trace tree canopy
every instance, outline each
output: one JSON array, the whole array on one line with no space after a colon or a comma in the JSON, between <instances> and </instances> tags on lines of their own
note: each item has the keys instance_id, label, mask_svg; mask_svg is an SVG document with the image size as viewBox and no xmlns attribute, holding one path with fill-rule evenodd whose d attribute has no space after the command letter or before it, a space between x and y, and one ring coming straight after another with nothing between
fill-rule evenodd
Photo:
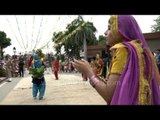
<instances>
[{"instance_id":1,"label":"tree canopy","mask_svg":"<svg viewBox=\"0 0 160 120\"><path fill-rule=\"evenodd\" d=\"M9 38L7 38L7 36L5 32L1 31L0 32L0 57L2 60L3 56L3 49L11 45L11 39Z\"/></svg>"},{"instance_id":2,"label":"tree canopy","mask_svg":"<svg viewBox=\"0 0 160 120\"><path fill-rule=\"evenodd\" d=\"M90 45L94 44L96 43L96 39L95 32L97 31L92 22L87 22L83 20L82 16L78 16L77 18L73 20L70 24L68 24L65 31L56 33L53 33L53 37L52 39L55 44L56 51L60 53L60 50L63 45L64 47L65 53L71 56L74 55L77 57L79 57L79 51L82 46L84 47L84 51L86 52L86 48L87 44Z\"/></svg>"},{"instance_id":3,"label":"tree canopy","mask_svg":"<svg viewBox=\"0 0 160 120\"><path fill-rule=\"evenodd\" d=\"M158 18L153 21L157 22L155 24L151 26L152 32L160 32L160 15Z\"/></svg>"}]
</instances>

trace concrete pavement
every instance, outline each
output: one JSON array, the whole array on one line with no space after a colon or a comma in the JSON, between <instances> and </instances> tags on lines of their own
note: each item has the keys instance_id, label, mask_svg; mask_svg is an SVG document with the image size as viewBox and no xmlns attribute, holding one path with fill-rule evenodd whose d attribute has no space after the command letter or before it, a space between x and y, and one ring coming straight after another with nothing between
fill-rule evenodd
<instances>
[{"instance_id":1,"label":"concrete pavement","mask_svg":"<svg viewBox=\"0 0 160 120\"><path fill-rule=\"evenodd\" d=\"M74 73L63 73L59 74L59 80L54 80L54 75L51 73L47 74L45 74L46 84L46 90L45 95L43 100L34 100L32 96L32 88L31 75L29 75L21 79L20 81L6 97L0 104L1 105L106 105L106 103L103 99L96 91L94 88L92 88L88 81L83 81L81 75L82 74Z\"/></svg>"},{"instance_id":2,"label":"concrete pavement","mask_svg":"<svg viewBox=\"0 0 160 120\"><path fill-rule=\"evenodd\" d=\"M6 80L8 78L4 77L0 77L0 84Z\"/></svg>"}]
</instances>

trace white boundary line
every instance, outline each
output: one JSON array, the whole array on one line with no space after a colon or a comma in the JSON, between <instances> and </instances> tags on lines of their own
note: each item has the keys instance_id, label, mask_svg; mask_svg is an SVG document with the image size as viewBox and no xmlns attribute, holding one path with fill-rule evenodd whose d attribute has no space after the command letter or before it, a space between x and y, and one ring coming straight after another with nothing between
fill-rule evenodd
<instances>
[{"instance_id":1,"label":"white boundary line","mask_svg":"<svg viewBox=\"0 0 160 120\"><path fill-rule=\"evenodd\" d=\"M2 82L4 83L0 84L0 88L1 87L8 82Z\"/></svg>"}]
</instances>

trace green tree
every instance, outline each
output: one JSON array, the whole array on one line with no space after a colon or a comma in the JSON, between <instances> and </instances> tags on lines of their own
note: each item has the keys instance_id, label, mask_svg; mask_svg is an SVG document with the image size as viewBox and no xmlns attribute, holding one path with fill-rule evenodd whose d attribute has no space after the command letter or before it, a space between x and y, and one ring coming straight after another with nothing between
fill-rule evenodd
<instances>
[{"instance_id":1,"label":"green tree","mask_svg":"<svg viewBox=\"0 0 160 120\"><path fill-rule=\"evenodd\" d=\"M95 44L96 38L94 33L96 32L96 28L94 27L93 23L89 22L85 22L81 16L78 16L77 18L73 20L70 24L67 25L66 30L66 31L58 33L60 34L55 34L53 35L53 39L52 39L54 43L59 44L63 44L66 52L68 54L79 54L79 50L82 45L84 50L85 56L85 60L87 57L87 44ZM68 50L71 49L71 51Z\"/></svg>"},{"instance_id":2,"label":"green tree","mask_svg":"<svg viewBox=\"0 0 160 120\"><path fill-rule=\"evenodd\" d=\"M93 24L93 23L87 21L86 23L81 16L77 16L79 17L73 21L70 25L69 27L68 25L68 30L73 30L71 31L70 32L72 36L71 38L72 38L70 42L70 44L73 43L71 44L75 43L76 48L78 48L78 52L79 52L79 48L83 46L84 54L84 58L87 59L87 44L92 45L90 44L95 44L96 39L95 34L96 30L97 31Z\"/></svg>"},{"instance_id":3,"label":"green tree","mask_svg":"<svg viewBox=\"0 0 160 120\"><path fill-rule=\"evenodd\" d=\"M56 55L61 55L61 44L57 44L54 46L56 53Z\"/></svg>"},{"instance_id":4,"label":"green tree","mask_svg":"<svg viewBox=\"0 0 160 120\"><path fill-rule=\"evenodd\" d=\"M1 31L0 32L0 59L3 59L3 52L4 54L3 49L11 45L11 39L9 38L7 38L7 36L5 32Z\"/></svg>"},{"instance_id":5,"label":"green tree","mask_svg":"<svg viewBox=\"0 0 160 120\"><path fill-rule=\"evenodd\" d=\"M151 26L152 32L160 32L160 15L158 18L153 21L157 22L155 24Z\"/></svg>"},{"instance_id":6,"label":"green tree","mask_svg":"<svg viewBox=\"0 0 160 120\"><path fill-rule=\"evenodd\" d=\"M106 43L106 37L102 35L99 35L99 37L97 41L97 45L105 45Z\"/></svg>"},{"instance_id":7,"label":"green tree","mask_svg":"<svg viewBox=\"0 0 160 120\"><path fill-rule=\"evenodd\" d=\"M57 33L55 31L53 34L52 41L56 44L58 44L62 42L62 38L64 37L64 32L61 31Z\"/></svg>"},{"instance_id":8,"label":"green tree","mask_svg":"<svg viewBox=\"0 0 160 120\"><path fill-rule=\"evenodd\" d=\"M94 33L97 31L93 24L94 23L88 22L83 21L84 24L82 25L80 29L75 36L75 38L76 40L78 36L80 40L83 40L83 46L84 54L84 58L87 59L87 43L89 43L91 41L95 41L96 39L94 38L96 38Z\"/></svg>"},{"instance_id":9,"label":"green tree","mask_svg":"<svg viewBox=\"0 0 160 120\"><path fill-rule=\"evenodd\" d=\"M52 41L56 44L54 46L56 53L56 55L60 54L61 56L61 48L62 46L61 41L60 41L64 33L62 32L57 32L59 33L54 32L53 34Z\"/></svg>"}]
</instances>

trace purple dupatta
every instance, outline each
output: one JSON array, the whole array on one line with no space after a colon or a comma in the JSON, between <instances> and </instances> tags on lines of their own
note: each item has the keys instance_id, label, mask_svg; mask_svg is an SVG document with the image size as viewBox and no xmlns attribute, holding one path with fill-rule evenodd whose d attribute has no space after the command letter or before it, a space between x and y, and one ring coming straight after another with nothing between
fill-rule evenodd
<instances>
[{"instance_id":1,"label":"purple dupatta","mask_svg":"<svg viewBox=\"0 0 160 120\"><path fill-rule=\"evenodd\" d=\"M138 56L136 50L133 45L130 44L129 41L136 40L140 40L142 43L142 47L146 49L147 49L148 52L151 52L140 29L136 21L132 16L128 15L118 15L118 31L125 39L123 43L129 50L129 54L127 63L118 81L114 94L112 98L111 105L138 105L138 97L139 87L140 69ZM144 57L146 64L145 69L146 76L149 76L147 75L149 72L149 64L151 60L152 68L152 79L150 84L151 88L152 96L152 104L155 105L160 105L160 91L158 83L159 78L156 75L156 69L157 69L153 64L154 61L148 57L150 56L145 53L144 52Z\"/></svg>"}]
</instances>

